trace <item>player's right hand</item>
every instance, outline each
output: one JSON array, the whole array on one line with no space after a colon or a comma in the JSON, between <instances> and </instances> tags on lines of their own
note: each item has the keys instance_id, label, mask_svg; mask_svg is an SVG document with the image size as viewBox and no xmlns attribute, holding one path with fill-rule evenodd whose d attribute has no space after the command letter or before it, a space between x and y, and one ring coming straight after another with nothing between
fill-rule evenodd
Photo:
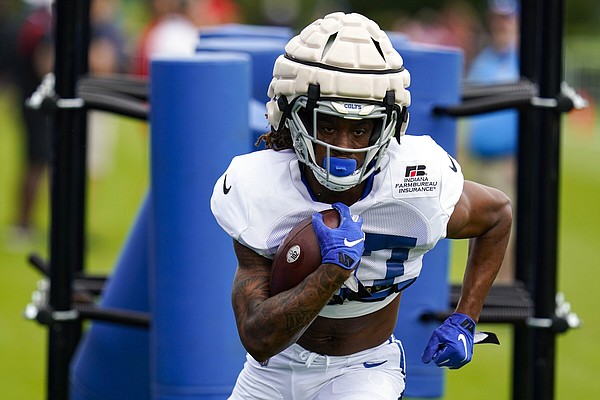
<instances>
[{"instance_id":1,"label":"player's right hand","mask_svg":"<svg viewBox=\"0 0 600 400\"><path fill-rule=\"evenodd\" d=\"M340 224L338 228L330 228L324 224L321 213L314 213L312 217L312 223L321 249L322 261L323 264L328 263L337 265L345 269L350 270L355 269L358 265L364 249L364 242L365 236L362 227L363 222L362 217L355 215L351 215L349 207L342 203L337 202L332 205L340 214Z\"/></svg>"}]
</instances>

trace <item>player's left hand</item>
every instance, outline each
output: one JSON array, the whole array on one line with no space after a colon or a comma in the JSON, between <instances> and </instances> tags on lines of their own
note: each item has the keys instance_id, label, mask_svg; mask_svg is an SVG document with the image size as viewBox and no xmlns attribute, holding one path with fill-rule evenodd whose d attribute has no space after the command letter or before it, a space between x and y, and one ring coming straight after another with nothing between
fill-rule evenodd
<instances>
[{"instance_id":1,"label":"player's left hand","mask_svg":"<svg viewBox=\"0 0 600 400\"><path fill-rule=\"evenodd\" d=\"M422 362L427 364L433 360L438 367L447 367L451 369L458 369L471 361L473 352L474 340L474 336L476 324L469 316L459 313L454 313L444 321L444 323L434 331L426 347L422 356Z\"/></svg>"}]
</instances>

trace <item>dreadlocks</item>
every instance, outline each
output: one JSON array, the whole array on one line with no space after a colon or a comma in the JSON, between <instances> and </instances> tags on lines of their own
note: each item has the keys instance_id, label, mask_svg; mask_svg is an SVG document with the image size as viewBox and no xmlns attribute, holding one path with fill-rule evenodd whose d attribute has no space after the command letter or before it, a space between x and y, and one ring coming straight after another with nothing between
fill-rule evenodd
<instances>
[{"instance_id":1,"label":"dreadlocks","mask_svg":"<svg viewBox=\"0 0 600 400\"><path fill-rule=\"evenodd\" d=\"M259 146L261 142L264 142L267 149L272 149L276 151L287 149L293 149L293 143L289 129L283 125L277 130L273 129L269 132L264 134L259 137L254 146Z\"/></svg>"}]
</instances>

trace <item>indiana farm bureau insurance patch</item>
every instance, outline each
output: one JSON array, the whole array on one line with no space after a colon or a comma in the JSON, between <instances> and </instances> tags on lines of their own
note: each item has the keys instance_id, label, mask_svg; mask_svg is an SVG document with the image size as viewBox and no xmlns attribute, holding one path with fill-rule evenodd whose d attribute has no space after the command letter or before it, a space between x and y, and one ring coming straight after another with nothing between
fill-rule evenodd
<instances>
[{"instance_id":1,"label":"indiana farm bureau insurance patch","mask_svg":"<svg viewBox=\"0 0 600 400\"><path fill-rule=\"evenodd\" d=\"M431 174L426 165L422 164L415 164L413 165L407 165L405 168L403 177L394 176L393 185L393 196L396 198L419 197L431 197L439 195L439 176L436 174Z\"/></svg>"}]
</instances>

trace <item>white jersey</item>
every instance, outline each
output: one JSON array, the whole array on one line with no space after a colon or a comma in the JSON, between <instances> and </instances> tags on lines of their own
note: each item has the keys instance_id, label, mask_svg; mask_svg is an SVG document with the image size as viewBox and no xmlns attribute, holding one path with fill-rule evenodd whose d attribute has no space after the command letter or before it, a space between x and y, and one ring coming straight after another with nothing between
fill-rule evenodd
<instances>
[{"instance_id":1,"label":"white jersey","mask_svg":"<svg viewBox=\"0 0 600 400\"><path fill-rule=\"evenodd\" d=\"M345 296L347 287L341 289L338 303L325 306L320 315L335 318L348 318L376 311L392 300L395 293L414 281L421 272L423 255L435 246L440 239L445 237L447 223L461 194L464 180L459 164L428 136L414 136L404 135L400 146L395 140L391 142L380 169L374 178L371 192L350 207L352 214L362 215L365 238L365 249L355 275L369 293L363 291L361 296ZM211 209L220 226L233 238L261 255L272 259L277 249L291 229L301 221L316 212L331 208L330 204L321 203L314 200L302 179L298 160L293 150L276 151L264 150L235 157L228 168L215 185L211 201Z\"/></svg>"}]
</instances>

